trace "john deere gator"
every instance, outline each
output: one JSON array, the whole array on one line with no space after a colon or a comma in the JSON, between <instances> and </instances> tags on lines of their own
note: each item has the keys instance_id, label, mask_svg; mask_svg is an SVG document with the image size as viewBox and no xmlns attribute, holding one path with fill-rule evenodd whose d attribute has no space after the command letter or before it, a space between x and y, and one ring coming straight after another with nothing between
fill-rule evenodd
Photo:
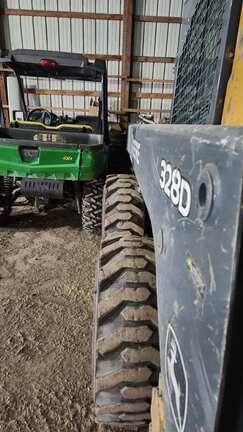
<instances>
[{"instance_id":1,"label":"john deere gator","mask_svg":"<svg viewBox=\"0 0 243 432\"><path fill-rule=\"evenodd\" d=\"M42 209L47 210L53 206L62 205L68 201L73 201L77 211L81 216L82 228L92 230L99 230L101 222L103 178L107 168L107 159L109 140L107 106L107 74L105 61L96 60L92 62L83 55L57 52L25 50L20 50L0 52L0 62L16 76L22 103L22 117L15 113L9 128L1 126L0 131L0 220L1 224L5 224L9 221L10 213L20 196L24 196L38 211ZM96 83L100 86L100 96L96 101L96 112L91 115L58 115L46 107L37 107L31 110L27 109L23 81L23 77L30 77L61 80L84 81Z\"/></svg>"}]
</instances>

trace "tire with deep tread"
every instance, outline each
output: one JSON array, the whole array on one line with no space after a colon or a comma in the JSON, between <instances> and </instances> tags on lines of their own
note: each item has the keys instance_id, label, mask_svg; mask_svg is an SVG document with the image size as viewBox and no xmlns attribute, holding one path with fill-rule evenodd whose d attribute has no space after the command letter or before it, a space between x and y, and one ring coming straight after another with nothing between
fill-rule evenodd
<instances>
[{"instance_id":1,"label":"tire with deep tread","mask_svg":"<svg viewBox=\"0 0 243 432\"><path fill-rule=\"evenodd\" d=\"M138 185L134 175L124 174L120 174L118 175L111 175L107 176L104 191L103 203L102 230L103 237L108 234L112 234L116 236L115 234L144 236L145 217L144 214L144 201L138 189Z\"/></svg>"},{"instance_id":2,"label":"tire with deep tread","mask_svg":"<svg viewBox=\"0 0 243 432\"><path fill-rule=\"evenodd\" d=\"M102 209L102 204L104 183L104 179L96 179L83 184L82 200L81 205L82 225L82 229L92 232L101 233Z\"/></svg>"},{"instance_id":3,"label":"tire with deep tread","mask_svg":"<svg viewBox=\"0 0 243 432\"><path fill-rule=\"evenodd\" d=\"M159 352L155 271L153 240L136 236L118 237L107 235L103 240L98 262L97 287L95 299L95 314L93 347L95 414L97 423L113 424L117 426L144 426L148 424L150 419L150 407L152 387L158 383L159 365Z\"/></svg>"},{"instance_id":4,"label":"tire with deep tread","mask_svg":"<svg viewBox=\"0 0 243 432\"><path fill-rule=\"evenodd\" d=\"M8 222L12 207L11 203L12 199L13 183L13 179L9 177L5 177L1 176L0 179L0 226L5 226Z\"/></svg>"}]
</instances>

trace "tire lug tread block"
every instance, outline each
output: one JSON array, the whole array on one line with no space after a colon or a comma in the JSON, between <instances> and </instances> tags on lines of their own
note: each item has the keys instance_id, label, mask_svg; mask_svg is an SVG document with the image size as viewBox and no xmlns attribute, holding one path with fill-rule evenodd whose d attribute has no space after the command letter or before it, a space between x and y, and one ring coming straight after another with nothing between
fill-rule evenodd
<instances>
[{"instance_id":1,"label":"tire lug tread block","mask_svg":"<svg viewBox=\"0 0 243 432\"><path fill-rule=\"evenodd\" d=\"M113 233L107 233L102 241L98 262L95 319L95 338L93 346L94 374L94 390L96 421L118 426L147 426L150 419L150 407L152 388L157 385L160 365L159 355L158 325L155 280L155 262L152 239L131 235L123 237ZM113 176L110 181L116 181Z\"/></svg>"},{"instance_id":2,"label":"tire lug tread block","mask_svg":"<svg viewBox=\"0 0 243 432\"><path fill-rule=\"evenodd\" d=\"M104 238L108 234L121 234L124 236L131 235L144 236L145 218L144 204L142 196L138 189L138 185L135 176L127 174L129 175L115 175L107 176L104 189L102 219L103 217L102 226L102 234Z\"/></svg>"},{"instance_id":3,"label":"tire lug tread block","mask_svg":"<svg viewBox=\"0 0 243 432\"><path fill-rule=\"evenodd\" d=\"M102 202L104 183L104 179L96 179L85 183L84 182L81 205L82 229L90 232L99 233L101 232L102 210Z\"/></svg>"}]
</instances>

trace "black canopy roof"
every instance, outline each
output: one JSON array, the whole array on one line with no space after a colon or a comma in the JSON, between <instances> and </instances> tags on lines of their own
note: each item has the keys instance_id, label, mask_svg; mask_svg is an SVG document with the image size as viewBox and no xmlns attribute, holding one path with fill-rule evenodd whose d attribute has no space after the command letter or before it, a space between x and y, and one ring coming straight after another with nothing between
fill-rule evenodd
<instances>
[{"instance_id":1,"label":"black canopy roof","mask_svg":"<svg viewBox=\"0 0 243 432\"><path fill-rule=\"evenodd\" d=\"M103 77L106 77L106 63L102 60L96 60L92 63L85 55L73 53L58 52L45 50L18 49L13 51L0 51L0 62L8 65L20 76L24 76L43 77L61 79L79 80L88 81L101 82Z\"/></svg>"}]
</instances>

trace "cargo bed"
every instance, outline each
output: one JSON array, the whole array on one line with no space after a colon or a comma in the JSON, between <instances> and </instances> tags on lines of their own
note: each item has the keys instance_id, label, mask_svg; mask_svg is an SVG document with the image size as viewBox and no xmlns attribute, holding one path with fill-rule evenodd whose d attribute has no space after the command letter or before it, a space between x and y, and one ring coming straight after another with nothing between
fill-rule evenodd
<instances>
[{"instance_id":1,"label":"cargo bed","mask_svg":"<svg viewBox=\"0 0 243 432\"><path fill-rule=\"evenodd\" d=\"M70 133L70 132L43 131L31 129L5 128L0 128L0 145L16 145L21 146L42 147L47 146L75 148L76 149L81 149L89 147L93 147L103 145L103 135L95 134L83 133L77 134L77 132Z\"/></svg>"},{"instance_id":2,"label":"cargo bed","mask_svg":"<svg viewBox=\"0 0 243 432\"><path fill-rule=\"evenodd\" d=\"M87 180L92 179L96 174L100 175L103 171L106 157L103 144L103 135L82 133L59 132L21 129L13 128L0 128L0 176L20 177L62 180Z\"/></svg>"}]
</instances>

